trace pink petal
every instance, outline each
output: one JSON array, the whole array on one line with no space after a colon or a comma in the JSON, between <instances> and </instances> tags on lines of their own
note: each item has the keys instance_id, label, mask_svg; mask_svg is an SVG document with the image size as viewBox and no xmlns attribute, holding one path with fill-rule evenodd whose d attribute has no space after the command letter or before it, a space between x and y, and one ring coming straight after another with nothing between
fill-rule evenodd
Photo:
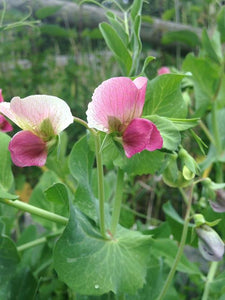
<instances>
[{"instance_id":1,"label":"pink petal","mask_svg":"<svg viewBox=\"0 0 225 300\"><path fill-rule=\"evenodd\" d=\"M13 130L13 128L11 124L6 120L4 116L0 115L0 131L3 132L9 132Z\"/></svg>"},{"instance_id":2,"label":"pink petal","mask_svg":"<svg viewBox=\"0 0 225 300\"><path fill-rule=\"evenodd\" d=\"M28 131L20 131L13 137L9 144L9 150L11 153L12 160L14 164L20 167L33 166L42 166L45 164L47 157L47 150L46 143L41 139L39 137Z\"/></svg>"},{"instance_id":3,"label":"pink petal","mask_svg":"<svg viewBox=\"0 0 225 300\"><path fill-rule=\"evenodd\" d=\"M19 126L20 128L34 132L35 134L39 134L40 126L43 121L47 119L49 120L56 135L70 125L73 121L73 117L71 113L70 109L66 102L59 98L53 96L43 95L34 95L22 99L18 97L14 97L11 101L11 103L0 103L0 112L6 116Z\"/></svg>"},{"instance_id":4,"label":"pink petal","mask_svg":"<svg viewBox=\"0 0 225 300\"><path fill-rule=\"evenodd\" d=\"M122 132L130 122L133 119L141 116L144 103L147 83L147 79L143 77L135 79L135 82L126 77L116 77L105 81L95 89L92 99L88 106L87 115L88 126L103 131L118 131Z\"/></svg>"},{"instance_id":5,"label":"pink petal","mask_svg":"<svg viewBox=\"0 0 225 300\"><path fill-rule=\"evenodd\" d=\"M158 69L157 74L159 75L171 73L169 68L167 67L160 67L162 68Z\"/></svg>"},{"instance_id":6,"label":"pink petal","mask_svg":"<svg viewBox=\"0 0 225 300\"><path fill-rule=\"evenodd\" d=\"M4 100L2 93L2 89L0 89L0 103L5 101Z\"/></svg>"},{"instance_id":7,"label":"pink petal","mask_svg":"<svg viewBox=\"0 0 225 300\"><path fill-rule=\"evenodd\" d=\"M153 151L157 149L161 149L163 144L163 140L156 126L150 121L146 119L137 118L132 120L126 129L123 135L123 144L126 156L129 158L133 156L135 154L143 151L144 150Z\"/></svg>"}]
</instances>

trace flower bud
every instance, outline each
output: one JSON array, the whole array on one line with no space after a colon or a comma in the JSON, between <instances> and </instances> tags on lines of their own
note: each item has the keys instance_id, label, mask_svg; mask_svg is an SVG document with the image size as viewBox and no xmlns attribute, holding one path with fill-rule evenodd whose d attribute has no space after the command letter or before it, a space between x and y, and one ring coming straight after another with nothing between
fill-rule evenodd
<instances>
[{"instance_id":1,"label":"flower bud","mask_svg":"<svg viewBox=\"0 0 225 300\"><path fill-rule=\"evenodd\" d=\"M211 261L217 261L221 260L224 254L224 243L217 233L209 226L205 224L195 228L197 234L199 238L198 243L199 250L202 255L206 260Z\"/></svg>"}]
</instances>

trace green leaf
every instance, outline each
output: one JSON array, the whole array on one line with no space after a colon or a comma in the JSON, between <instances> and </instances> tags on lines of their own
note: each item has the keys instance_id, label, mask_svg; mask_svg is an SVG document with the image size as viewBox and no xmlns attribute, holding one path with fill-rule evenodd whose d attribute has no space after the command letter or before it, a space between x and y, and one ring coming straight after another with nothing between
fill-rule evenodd
<instances>
[{"instance_id":1,"label":"green leaf","mask_svg":"<svg viewBox=\"0 0 225 300\"><path fill-rule=\"evenodd\" d=\"M19 197L20 196L16 195L6 192L0 188L0 198L2 199L6 199L15 200L19 198Z\"/></svg>"},{"instance_id":2,"label":"green leaf","mask_svg":"<svg viewBox=\"0 0 225 300\"><path fill-rule=\"evenodd\" d=\"M118 21L117 17L113 12L109 11L106 14L106 15L109 20L109 21L114 29L118 34L121 39L126 46L128 45L128 42L129 38L124 28L120 22Z\"/></svg>"},{"instance_id":3,"label":"green leaf","mask_svg":"<svg viewBox=\"0 0 225 300\"><path fill-rule=\"evenodd\" d=\"M61 183L56 183L43 192L45 193L45 197L49 206L49 210L57 214L67 217L69 216L69 198L67 189L65 185Z\"/></svg>"},{"instance_id":4,"label":"green leaf","mask_svg":"<svg viewBox=\"0 0 225 300\"><path fill-rule=\"evenodd\" d=\"M32 273L30 269L26 267L22 268L19 268L16 273L13 277L10 283L10 287L11 297L10 299L24 300L25 299L34 299L35 294L37 287L37 282Z\"/></svg>"},{"instance_id":5,"label":"green leaf","mask_svg":"<svg viewBox=\"0 0 225 300\"><path fill-rule=\"evenodd\" d=\"M191 72L193 76L194 89L195 95L195 108L197 112L194 114L197 116L202 116L207 109L215 94L218 86L219 80L218 74L220 73L220 69L218 65L215 64L206 58L197 58L192 54L188 54L185 59L183 63L183 70L186 72Z\"/></svg>"},{"instance_id":6,"label":"green leaf","mask_svg":"<svg viewBox=\"0 0 225 300\"><path fill-rule=\"evenodd\" d=\"M221 36L221 41L224 42L225 42L225 7L223 6L218 15L217 18L218 29L219 29Z\"/></svg>"},{"instance_id":7,"label":"green leaf","mask_svg":"<svg viewBox=\"0 0 225 300\"><path fill-rule=\"evenodd\" d=\"M117 157L118 158L114 160L114 165L119 167L129 174L132 175L155 174L154 173L161 168L164 157L164 153L161 152L156 150L152 152L145 150L140 153L135 154L135 155L128 159L125 155L121 155Z\"/></svg>"},{"instance_id":8,"label":"green leaf","mask_svg":"<svg viewBox=\"0 0 225 300\"><path fill-rule=\"evenodd\" d=\"M74 145L69 158L69 167L72 175L78 182L78 186L75 195L75 203L80 210L94 220L97 220L96 207L96 202L93 193L91 185L91 176L94 160L95 155L90 149L88 145L88 136L84 136Z\"/></svg>"},{"instance_id":9,"label":"green leaf","mask_svg":"<svg viewBox=\"0 0 225 300\"><path fill-rule=\"evenodd\" d=\"M13 241L9 238L3 234L2 234L0 229L0 283L0 299L8 299L8 294L9 296L10 291L9 287L11 278L12 278L15 273L17 266L19 263L20 259L15 245ZM2 222L0 225L1 226Z\"/></svg>"},{"instance_id":10,"label":"green leaf","mask_svg":"<svg viewBox=\"0 0 225 300\"><path fill-rule=\"evenodd\" d=\"M171 122L172 120L172 123L176 126L177 130L182 131L192 128L198 125L200 119L198 118L186 119L170 118L169 119Z\"/></svg>"},{"instance_id":11,"label":"green leaf","mask_svg":"<svg viewBox=\"0 0 225 300\"><path fill-rule=\"evenodd\" d=\"M54 204L52 205L48 202L45 196L45 191L49 188L54 184L60 182L60 180L57 175L54 172L50 171L46 171L41 177L39 182L35 187L31 195L29 202L30 204L46 210L54 212L55 208ZM59 227L60 226L61 227L62 225L54 223L43 218L33 215L32 214L32 218L37 221L45 227L52 229L56 228L55 227L55 226Z\"/></svg>"},{"instance_id":12,"label":"green leaf","mask_svg":"<svg viewBox=\"0 0 225 300\"><path fill-rule=\"evenodd\" d=\"M179 42L183 44L185 44L193 48L199 45L201 43L197 34L191 31L187 30L181 30L179 31L175 31L167 32L163 34L162 43L165 44L170 44L176 42L174 41Z\"/></svg>"},{"instance_id":13,"label":"green leaf","mask_svg":"<svg viewBox=\"0 0 225 300\"><path fill-rule=\"evenodd\" d=\"M150 256L150 250L151 238L148 236L144 236L138 232L128 230L118 227L118 231L113 240L104 240L99 233L92 226L85 216L71 207L71 214L69 222L63 234L57 242L54 251L54 266L59 277L59 279L66 283L70 288L78 293L88 295L101 295L110 291L117 293L133 293L144 285L147 268L147 263Z\"/></svg>"},{"instance_id":14,"label":"green leaf","mask_svg":"<svg viewBox=\"0 0 225 300\"><path fill-rule=\"evenodd\" d=\"M0 145L1 143L0 150L0 189L2 194L3 191L8 191L12 186L14 180L11 168L11 164L10 153L8 149L9 141L10 143L10 138L7 134L0 132ZM12 199L14 198L9 198Z\"/></svg>"},{"instance_id":15,"label":"green leaf","mask_svg":"<svg viewBox=\"0 0 225 300\"><path fill-rule=\"evenodd\" d=\"M128 300L156 300L159 295L161 291L165 281L168 275L168 267L160 258L156 258L152 256L151 257L150 266L148 270L146 279L146 283L142 289L138 291L135 295L130 295L125 299ZM167 292L166 296L166 300L180 300L180 298L175 289L176 288L171 285Z\"/></svg>"},{"instance_id":16,"label":"green leaf","mask_svg":"<svg viewBox=\"0 0 225 300\"><path fill-rule=\"evenodd\" d=\"M174 124L168 119L164 117L160 117L156 115L155 115L143 117L153 122L157 127L163 139L163 148L165 148L172 151L177 149L177 148L181 141L181 137L179 132Z\"/></svg>"},{"instance_id":17,"label":"green leaf","mask_svg":"<svg viewBox=\"0 0 225 300\"><path fill-rule=\"evenodd\" d=\"M35 11L35 14L38 19L43 19L48 17L54 14L61 9L62 5L56 5L54 6L46 6L39 9Z\"/></svg>"},{"instance_id":18,"label":"green leaf","mask_svg":"<svg viewBox=\"0 0 225 300\"><path fill-rule=\"evenodd\" d=\"M142 45L140 37L141 20L141 16L136 16L135 20L133 24L131 38L131 48L133 52L133 58L131 74L136 74L138 69L140 57L141 49L142 49Z\"/></svg>"},{"instance_id":19,"label":"green leaf","mask_svg":"<svg viewBox=\"0 0 225 300\"><path fill-rule=\"evenodd\" d=\"M151 254L158 258L159 256L163 256L165 258L165 262L171 267L173 264L178 248L177 244L175 241L168 239L159 239L153 241L152 250ZM190 262L186 257L187 256L183 255L182 256L178 264L177 269L178 271L189 274L193 274L201 276L203 276L203 275L199 269L195 264Z\"/></svg>"},{"instance_id":20,"label":"green leaf","mask_svg":"<svg viewBox=\"0 0 225 300\"><path fill-rule=\"evenodd\" d=\"M131 8L131 16L133 23L134 21L136 17L136 16L140 15L142 10L143 0L134 0Z\"/></svg>"},{"instance_id":21,"label":"green leaf","mask_svg":"<svg viewBox=\"0 0 225 300\"><path fill-rule=\"evenodd\" d=\"M43 24L40 26L40 30L42 34L45 34L50 36L51 37L64 37L66 38L71 37L76 35L76 32L71 30L66 29L56 24Z\"/></svg>"},{"instance_id":22,"label":"green leaf","mask_svg":"<svg viewBox=\"0 0 225 300\"><path fill-rule=\"evenodd\" d=\"M221 63L219 57L217 55L216 51L215 51L212 43L211 40L210 40L207 32L206 29L203 29L202 36L202 41L204 49L208 57L218 64L220 64Z\"/></svg>"},{"instance_id":23,"label":"green leaf","mask_svg":"<svg viewBox=\"0 0 225 300\"><path fill-rule=\"evenodd\" d=\"M151 61L155 60L155 57L151 56L149 56L145 59L144 63L141 73L144 73L146 69Z\"/></svg>"},{"instance_id":24,"label":"green leaf","mask_svg":"<svg viewBox=\"0 0 225 300\"><path fill-rule=\"evenodd\" d=\"M163 205L163 210L166 216L166 219L170 226L171 232L175 239L175 240L180 241L182 234L184 223L184 221L178 214L175 210L171 203L169 201ZM188 228L188 232L187 237L186 244L191 244L192 242L192 231L193 225L189 224Z\"/></svg>"},{"instance_id":25,"label":"green leaf","mask_svg":"<svg viewBox=\"0 0 225 300\"><path fill-rule=\"evenodd\" d=\"M120 66L123 71L125 75L129 75L131 69L132 63L132 59L129 52L128 52L127 48L117 33L112 26L104 22L99 25L99 27L101 32L104 38L107 45L113 53L118 61L120 65Z\"/></svg>"},{"instance_id":26,"label":"green leaf","mask_svg":"<svg viewBox=\"0 0 225 300\"><path fill-rule=\"evenodd\" d=\"M183 99L180 87L181 82L185 75L173 74L163 74L165 75L158 76L154 79L149 82L147 87L145 104L143 111L143 115L152 115L156 114L160 116L168 117L172 118L182 118L186 116L186 112L187 110L186 105Z\"/></svg>"}]
</instances>

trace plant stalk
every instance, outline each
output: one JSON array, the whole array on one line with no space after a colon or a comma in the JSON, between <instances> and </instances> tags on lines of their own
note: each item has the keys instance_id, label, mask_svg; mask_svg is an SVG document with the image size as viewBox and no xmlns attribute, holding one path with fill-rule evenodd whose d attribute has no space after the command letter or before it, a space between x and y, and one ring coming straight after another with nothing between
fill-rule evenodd
<instances>
[{"instance_id":1,"label":"plant stalk","mask_svg":"<svg viewBox=\"0 0 225 300\"><path fill-rule=\"evenodd\" d=\"M47 220L62 224L63 225L67 225L69 219L62 216L56 214L37 207L31 205L27 203L25 203L19 200L11 201L13 200L4 199L0 199L1 204L2 203L21 210L29 213L43 218Z\"/></svg>"},{"instance_id":2,"label":"plant stalk","mask_svg":"<svg viewBox=\"0 0 225 300\"><path fill-rule=\"evenodd\" d=\"M202 298L202 300L208 300L209 295L210 285L213 280L217 270L219 262L211 262L211 263L208 274L206 281L206 282Z\"/></svg>"},{"instance_id":3,"label":"plant stalk","mask_svg":"<svg viewBox=\"0 0 225 300\"><path fill-rule=\"evenodd\" d=\"M111 226L111 232L113 236L115 235L117 226L119 222L120 213L121 209L122 200L123 196L123 191L124 175L124 171L119 168L118 167L117 176L116 191L115 195L114 204L112 215Z\"/></svg>"},{"instance_id":4,"label":"plant stalk","mask_svg":"<svg viewBox=\"0 0 225 300\"><path fill-rule=\"evenodd\" d=\"M28 249L44 243L47 242L47 241L49 238L57 236L61 234L62 232L63 231L58 231L56 232L44 237L42 237L33 241L28 242L19 246L17 246L17 251L20 252L21 252Z\"/></svg>"},{"instance_id":5,"label":"plant stalk","mask_svg":"<svg viewBox=\"0 0 225 300\"><path fill-rule=\"evenodd\" d=\"M95 134L95 143L96 161L97 165L98 185L98 189L99 209L99 219L100 231L103 237L106 238L105 222L104 207L105 198L104 191L104 177L102 159L102 154L100 150L101 148L101 142L99 134L97 134L99 133Z\"/></svg>"},{"instance_id":6,"label":"plant stalk","mask_svg":"<svg viewBox=\"0 0 225 300\"><path fill-rule=\"evenodd\" d=\"M176 269L182 255L186 240L187 236L189 220L190 216L192 200L193 186L192 184L189 197L187 205L186 215L185 216L184 225L181 238L180 244L174 261L173 265L168 275L167 279L161 292L157 300L161 300L165 297L172 280L176 271Z\"/></svg>"}]
</instances>

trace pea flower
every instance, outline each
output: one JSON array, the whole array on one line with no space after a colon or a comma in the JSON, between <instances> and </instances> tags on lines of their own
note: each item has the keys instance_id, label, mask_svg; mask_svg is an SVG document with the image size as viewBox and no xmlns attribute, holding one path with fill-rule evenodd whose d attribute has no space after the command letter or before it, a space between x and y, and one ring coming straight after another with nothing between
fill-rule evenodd
<instances>
[{"instance_id":1,"label":"pea flower","mask_svg":"<svg viewBox=\"0 0 225 300\"><path fill-rule=\"evenodd\" d=\"M6 120L4 116L0 115L0 131L3 132L9 132L13 130L13 128L11 124ZM2 91L0 88L0 103L5 101L4 100L4 99L2 95Z\"/></svg>"},{"instance_id":2,"label":"pea flower","mask_svg":"<svg viewBox=\"0 0 225 300\"><path fill-rule=\"evenodd\" d=\"M161 149L163 144L163 140L155 124L148 120L141 118L144 103L147 84L147 79L143 77L136 78L133 82L130 78L124 77L115 77L102 82L95 90L91 101L88 106L87 115L88 126L107 133L116 133L118 137L122 139L123 148L124 148L126 156L129 158L138 153L144 150L153 151L157 149Z\"/></svg>"},{"instance_id":3,"label":"pea flower","mask_svg":"<svg viewBox=\"0 0 225 300\"><path fill-rule=\"evenodd\" d=\"M14 135L9 144L9 150L11 153L12 160L14 164L20 167L31 166L43 166L46 162L48 151L56 141L56 136L73 122L73 118L69 106L63 100L53 96L43 95L33 95L22 99L19 97L14 97L10 103L4 102L0 104L0 112L10 119L23 130Z\"/></svg>"},{"instance_id":4,"label":"pea flower","mask_svg":"<svg viewBox=\"0 0 225 300\"><path fill-rule=\"evenodd\" d=\"M157 74L159 75L166 74L170 73L170 69L167 67L164 66L162 67L159 69L158 68Z\"/></svg>"}]
</instances>

